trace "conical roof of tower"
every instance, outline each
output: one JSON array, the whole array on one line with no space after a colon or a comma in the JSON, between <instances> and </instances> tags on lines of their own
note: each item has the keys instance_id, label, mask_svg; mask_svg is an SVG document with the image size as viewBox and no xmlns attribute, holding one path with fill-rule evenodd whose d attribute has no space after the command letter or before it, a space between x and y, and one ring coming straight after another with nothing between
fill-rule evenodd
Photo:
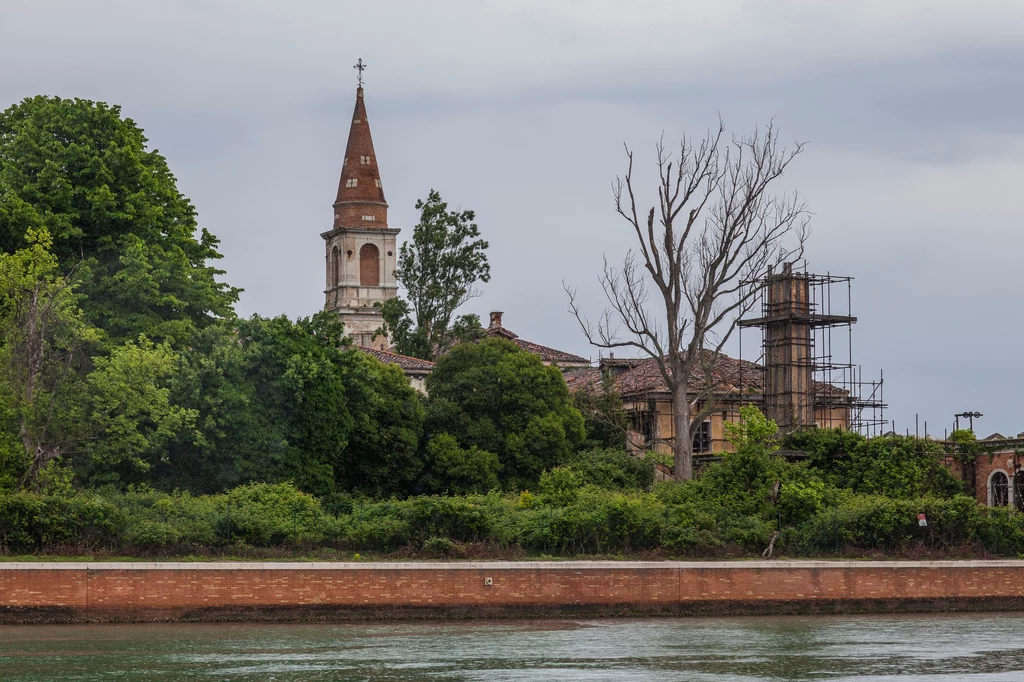
<instances>
[{"instance_id":1,"label":"conical roof of tower","mask_svg":"<svg viewBox=\"0 0 1024 682\"><path fill-rule=\"evenodd\" d=\"M366 112L363 87L358 87L356 101L335 205L335 227L386 227L386 203Z\"/></svg>"}]
</instances>

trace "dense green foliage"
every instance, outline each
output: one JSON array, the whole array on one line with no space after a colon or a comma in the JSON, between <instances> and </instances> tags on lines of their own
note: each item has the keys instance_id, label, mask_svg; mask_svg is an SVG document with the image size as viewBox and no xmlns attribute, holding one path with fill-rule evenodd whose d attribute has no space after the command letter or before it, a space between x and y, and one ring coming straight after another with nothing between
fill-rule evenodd
<instances>
[{"instance_id":1,"label":"dense green foliage","mask_svg":"<svg viewBox=\"0 0 1024 682\"><path fill-rule=\"evenodd\" d=\"M304 490L326 496L339 489L374 494L405 493L421 469L418 451L424 415L420 400L398 368L380 363L360 351L342 346L343 326L328 312L293 322L284 317L238 320L230 327L215 325L198 333L191 348L182 353L180 369L173 389L176 402L196 412L201 438L174 443L154 485L183 488L197 492L215 492L245 482L293 482Z\"/></svg>"},{"instance_id":2,"label":"dense green foliage","mask_svg":"<svg viewBox=\"0 0 1024 682\"><path fill-rule=\"evenodd\" d=\"M421 212L420 220L413 229L411 240L403 243L400 249L395 277L406 291L408 300L397 297L383 303L382 310L385 323L381 331L392 339L399 353L431 360L457 343L479 338L483 335L477 315L465 315L453 320L456 309L477 294L476 283L489 281L490 269L486 253L489 244L482 239L472 210L450 210L436 190L430 190L427 199L417 201L415 208Z\"/></svg>"},{"instance_id":3,"label":"dense green foliage","mask_svg":"<svg viewBox=\"0 0 1024 682\"><path fill-rule=\"evenodd\" d=\"M74 266L86 319L116 342L135 340L140 334L181 346L195 329L222 317L230 317L239 291L215 280L222 273L208 264L219 257L216 238L205 229L197 233L196 210L178 190L165 159L155 150L147 150L144 132L130 119L122 119L119 107L84 100L37 96L0 112L0 250L11 253L26 246L28 230L44 228L53 236L53 253L67 272Z\"/></svg>"},{"instance_id":4,"label":"dense green foliage","mask_svg":"<svg viewBox=\"0 0 1024 682\"><path fill-rule=\"evenodd\" d=\"M537 356L522 350L507 340L491 338L475 343L462 344L440 359L428 379L427 430L431 435L448 433L464 448L475 448L497 455L500 466L499 478L505 486L524 488L535 482L543 471L563 463L580 447L585 437L583 418L573 405L561 373L557 368L545 366Z\"/></svg>"},{"instance_id":5,"label":"dense green foliage","mask_svg":"<svg viewBox=\"0 0 1024 682\"><path fill-rule=\"evenodd\" d=\"M253 483L219 494L196 496L183 492L165 493L146 488L75 492L68 486L54 488L47 494L24 492L0 493L0 552L112 551L143 554L248 552L252 548L289 548L293 551L414 552L442 557L515 552L535 555L626 554L646 551L661 556L737 556L758 554L775 538L775 552L792 556L891 554L1015 555L1024 553L1024 514L1008 509L986 509L951 487L916 494L914 486L894 485L891 495L878 494L872 468L850 463L807 460L795 464L776 455L775 426L752 408L745 408L742 424L730 433L735 449L691 482L651 486L651 465L615 450L582 451L542 473L530 491L502 493L496 486L497 457L445 434L430 438L427 459L435 480L452 494L383 499L336 494L319 499L287 483ZM919 445L912 438L888 437L869 440L848 437L847 444L893 462ZM816 437L827 443L836 436L820 431ZM926 515L927 527L918 525L918 514ZM924 458L911 458L927 471Z\"/></svg>"}]
</instances>

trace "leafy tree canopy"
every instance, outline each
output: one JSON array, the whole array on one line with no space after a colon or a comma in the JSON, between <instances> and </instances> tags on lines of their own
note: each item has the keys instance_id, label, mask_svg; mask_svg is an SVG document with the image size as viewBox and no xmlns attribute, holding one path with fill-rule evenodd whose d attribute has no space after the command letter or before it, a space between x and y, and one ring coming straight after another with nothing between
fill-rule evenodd
<instances>
[{"instance_id":1,"label":"leafy tree canopy","mask_svg":"<svg viewBox=\"0 0 1024 682\"><path fill-rule=\"evenodd\" d=\"M336 481L341 489L360 492L376 496L403 495L413 490L423 468L418 449L423 430L424 409L420 398L398 366L385 364L357 349L348 349L341 354L341 368L348 408L352 416L352 428L348 441L335 468Z\"/></svg>"},{"instance_id":2,"label":"leafy tree canopy","mask_svg":"<svg viewBox=\"0 0 1024 682\"><path fill-rule=\"evenodd\" d=\"M397 367L384 365L359 350L343 347L344 330L336 315L322 312L294 323L283 316L271 319L258 317L212 326L198 333L183 356L173 393L175 402L198 412L197 426L202 438L176 443L167 465L154 473L162 487L214 492L245 482L294 482L300 489L323 496L342 489L380 495L407 493L421 470L417 452L424 418L421 401Z\"/></svg>"},{"instance_id":3,"label":"leafy tree canopy","mask_svg":"<svg viewBox=\"0 0 1024 682\"><path fill-rule=\"evenodd\" d=\"M83 374L88 368L87 346L97 339L96 331L84 321L74 283L60 275L57 260L51 251L52 241L48 231L29 228L25 234L26 245L12 253L0 253L0 404L7 433L8 455L4 457L18 470L19 485L33 485L41 470L66 452L83 437L88 425L81 410L83 403ZM21 444L20 457L11 448L14 433Z\"/></svg>"},{"instance_id":4,"label":"leafy tree canopy","mask_svg":"<svg viewBox=\"0 0 1024 682\"><path fill-rule=\"evenodd\" d=\"M503 339L491 338L475 343L461 343L440 359L427 381L428 395L427 432L432 435L447 433L453 436L462 448L477 448L497 455L501 466L501 481L509 487L526 487L535 484L541 473L566 461L586 438L583 417L573 404L561 372L557 368L545 366L540 359Z\"/></svg>"},{"instance_id":5,"label":"leafy tree canopy","mask_svg":"<svg viewBox=\"0 0 1024 682\"><path fill-rule=\"evenodd\" d=\"M407 292L408 301L396 297L381 306L385 323L380 331L389 335L400 353L430 360L457 342L483 336L478 317L474 315L462 316L453 322L454 313L462 304L477 295L475 286L478 281L489 282L490 270L486 254L488 243L481 239L474 212L470 210L450 210L436 190L430 190L427 199L417 201L416 208L421 211L420 221L413 229L412 239L401 246L395 277Z\"/></svg>"},{"instance_id":6,"label":"leafy tree canopy","mask_svg":"<svg viewBox=\"0 0 1024 682\"><path fill-rule=\"evenodd\" d=\"M198 443L187 441L173 447L167 467L155 472L164 485L209 491L247 482L294 482L301 490L324 495L334 491L334 470L348 441L352 426L341 369L343 328L336 315L323 313L293 322L285 317L265 318L259 316L213 326L199 333L184 354L173 390L175 402L198 413L196 424L202 436Z\"/></svg>"},{"instance_id":7,"label":"leafy tree canopy","mask_svg":"<svg viewBox=\"0 0 1024 682\"><path fill-rule=\"evenodd\" d=\"M112 345L146 334L157 342L168 341L177 346L186 342L192 331L220 317L231 317L238 290L215 280L222 272L208 263L220 258L217 239L204 228L197 233L196 212L189 200L180 193L164 158L155 150L149 150L142 130L130 119L121 117L120 108L86 100L36 96L0 112L0 250L11 253L26 246L28 230L45 226L53 238L52 250L66 273L75 266L86 319L106 332Z\"/></svg>"}]
</instances>

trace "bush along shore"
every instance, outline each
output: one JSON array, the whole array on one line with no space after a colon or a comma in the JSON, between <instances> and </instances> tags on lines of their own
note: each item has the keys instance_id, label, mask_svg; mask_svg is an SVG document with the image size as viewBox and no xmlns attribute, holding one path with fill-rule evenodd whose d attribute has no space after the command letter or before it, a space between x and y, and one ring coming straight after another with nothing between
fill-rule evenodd
<instances>
[{"instance_id":1,"label":"bush along shore","mask_svg":"<svg viewBox=\"0 0 1024 682\"><path fill-rule=\"evenodd\" d=\"M963 493L962 484L948 473L930 444L899 436L867 440L848 433L819 431L796 437L811 456L795 464L776 455L775 426L750 407L731 435L736 450L705 469L693 482L651 484L651 462L604 450L592 451L545 472L533 490L461 495L423 495L379 500L340 494L317 498L288 483L242 485L222 494L196 495L137 487L122 491L12 492L0 495L0 548L7 555L131 556L148 557L198 556L358 558L367 554L375 557L504 558L601 556L687 558L778 556L799 557L962 557L1017 556L1024 552L1024 514L1009 509L981 507Z\"/></svg>"}]
</instances>

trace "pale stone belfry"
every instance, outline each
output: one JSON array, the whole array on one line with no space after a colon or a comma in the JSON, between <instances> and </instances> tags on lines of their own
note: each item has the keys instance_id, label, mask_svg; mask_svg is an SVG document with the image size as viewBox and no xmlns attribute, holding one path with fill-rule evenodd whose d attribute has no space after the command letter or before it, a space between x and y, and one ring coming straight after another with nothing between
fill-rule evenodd
<instances>
[{"instance_id":1,"label":"pale stone belfry","mask_svg":"<svg viewBox=\"0 0 1024 682\"><path fill-rule=\"evenodd\" d=\"M333 230L322 234L326 247L326 310L337 312L345 324L346 331L357 345L386 350L389 340L381 336L374 339L374 332L383 324L378 304L397 295L397 285L394 275L396 264L396 240L399 230L388 228L387 209L364 102L364 91L361 83L357 90L355 107L334 208Z\"/></svg>"}]
</instances>

